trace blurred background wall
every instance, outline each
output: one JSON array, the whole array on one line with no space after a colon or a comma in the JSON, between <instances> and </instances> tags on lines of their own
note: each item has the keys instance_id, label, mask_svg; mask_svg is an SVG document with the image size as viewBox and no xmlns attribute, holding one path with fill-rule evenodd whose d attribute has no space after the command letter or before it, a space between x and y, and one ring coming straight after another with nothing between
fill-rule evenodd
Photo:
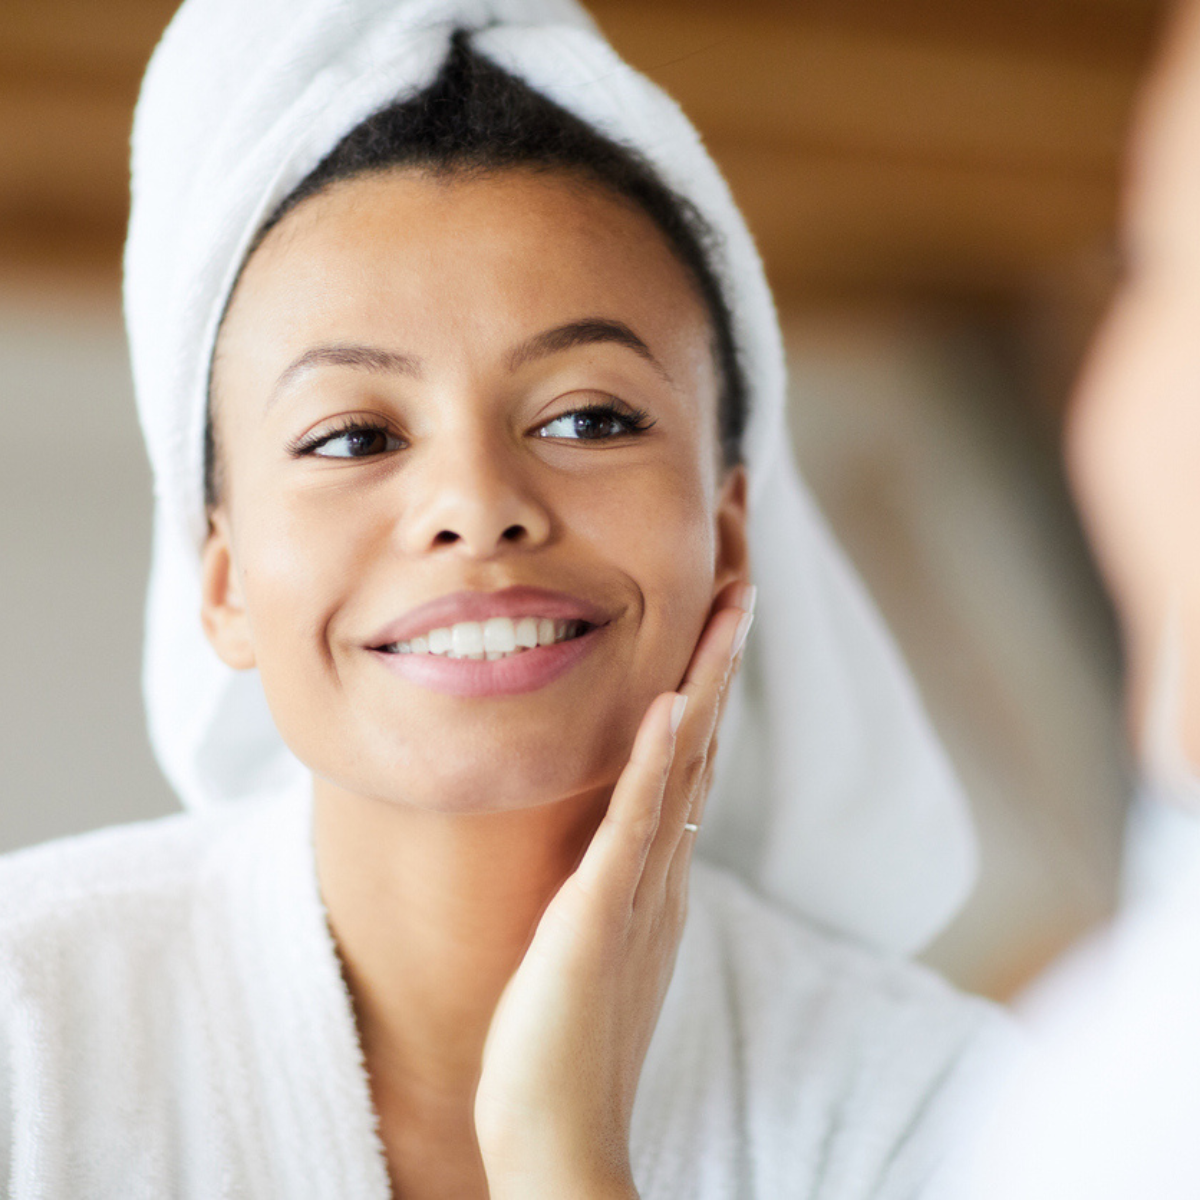
<instances>
[{"instance_id":1,"label":"blurred background wall","mask_svg":"<svg viewBox=\"0 0 1200 1200\"><path fill-rule=\"evenodd\" d=\"M1112 623L1068 503L1058 463L1059 434L1071 378L1118 269L1115 227L1123 136L1162 13L1158 0L597 0L591 8L620 52L674 93L699 127L743 206L777 292L788 341L796 450L822 505L896 633L970 793L983 839L983 877L973 902L928 956L963 984L1003 998L1113 903L1119 838L1128 785L1117 696L1119 662ZM148 557L150 484L136 429L120 321L119 260L127 207L127 136L139 77L174 0L5 0L0 13L0 834L0 850L176 807L146 746L138 687L142 593Z\"/></svg>"}]
</instances>

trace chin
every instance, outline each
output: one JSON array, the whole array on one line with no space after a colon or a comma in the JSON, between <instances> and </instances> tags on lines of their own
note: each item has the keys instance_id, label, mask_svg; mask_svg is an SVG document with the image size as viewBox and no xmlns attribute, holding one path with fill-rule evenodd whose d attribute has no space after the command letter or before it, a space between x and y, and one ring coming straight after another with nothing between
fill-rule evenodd
<instances>
[{"instance_id":1,"label":"chin","mask_svg":"<svg viewBox=\"0 0 1200 1200\"><path fill-rule=\"evenodd\" d=\"M616 774L607 779L578 779L569 784L564 781L559 787L542 789L513 777L498 779L495 770L475 776L465 774L452 779L439 781L440 786L434 791L400 795L393 794L380 797L386 802L446 815L481 815L529 810L555 804L574 797L594 796L597 791L615 784Z\"/></svg>"},{"instance_id":2,"label":"chin","mask_svg":"<svg viewBox=\"0 0 1200 1200\"><path fill-rule=\"evenodd\" d=\"M628 758L635 725L623 736L610 731L591 739L590 745L572 735L579 733L556 725L551 737L529 737L514 745L511 738L497 739L477 735L458 745L447 745L443 739L415 739L397 747L385 762L369 764L366 756L333 762L311 755L306 762L314 775L344 794L446 815L495 813L531 809L613 787Z\"/></svg>"},{"instance_id":3,"label":"chin","mask_svg":"<svg viewBox=\"0 0 1200 1200\"><path fill-rule=\"evenodd\" d=\"M570 695L501 705L449 703L439 696L419 708L387 711L382 705L340 713L337 720L317 719L312 711L279 706L274 715L285 741L316 776L341 793L431 812L454 814L501 812L535 808L613 787L626 764L641 717L660 687L657 680L640 684L627 678L621 688L592 688L588 698L574 688Z\"/></svg>"},{"instance_id":4,"label":"chin","mask_svg":"<svg viewBox=\"0 0 1200 1200\"><path fill-rule=\"evenodd\" d=\"M504 755L479 752L416 767L407 778L418 785L386 790L388 800L449 814L503 812L534 808L614 786L629 752L625 745L615 754L611 746L581 753L578 745L564 755L562 744L533 753L510 752Z\"/></svg>"}]
</instances>

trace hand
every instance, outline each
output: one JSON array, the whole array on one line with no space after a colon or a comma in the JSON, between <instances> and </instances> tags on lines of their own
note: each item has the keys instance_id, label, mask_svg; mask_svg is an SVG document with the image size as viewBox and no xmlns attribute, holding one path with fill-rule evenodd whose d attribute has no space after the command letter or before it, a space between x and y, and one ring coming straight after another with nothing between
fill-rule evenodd
<instances>
[{"instance_id":1,"label":"hand","mask_svg":"<svg viewBox=\"0 0 1200 1200\"><path fill-rule=\"evenodd\" d=\"M700 822L711 778L717 730L728 686L749 628L754 589L741 585L729 588L737 598L719 603L701 635L679 692L659 695L647 710L605 815L576 871L566 880L542 916L529 949L501 998L488 1034L475 1106L475 1123L492 1199L636 1197L627 1150L632 1108L645 1056L671 976L685 918L688 870L695 838L684 824Z\"/></svg>"}]
</instances>

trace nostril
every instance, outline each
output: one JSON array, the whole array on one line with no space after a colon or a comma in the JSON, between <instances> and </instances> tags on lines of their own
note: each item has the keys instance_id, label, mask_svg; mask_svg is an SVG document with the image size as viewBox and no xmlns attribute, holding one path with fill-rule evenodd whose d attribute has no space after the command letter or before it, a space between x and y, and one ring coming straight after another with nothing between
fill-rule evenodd
<instances>
[{"instance_id":1,"label":"nostril","mask_svg":"<svg viewBox=\"0 0 1200 1200\"><path fill-rule=\"evenodd\" d=\"M434 535L430 544L434 547L446 547L464 543L481 550L493 547L498 543L516 544L526 541L529 537L528 527L520 523L515 523L504 528L497 533L495 527L459 532L451 528L443 528Z\"/></svg>"}]
</instances>

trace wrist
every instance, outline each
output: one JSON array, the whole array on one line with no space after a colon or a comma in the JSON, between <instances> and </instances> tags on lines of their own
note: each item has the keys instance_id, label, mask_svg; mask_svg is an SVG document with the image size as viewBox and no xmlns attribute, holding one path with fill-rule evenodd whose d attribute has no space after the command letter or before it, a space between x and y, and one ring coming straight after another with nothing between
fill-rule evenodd
<instances>
[{"instance_id":1,"label":"wrist","mask_svg":"<svg viewBox=\"0 0 1200 1200\"><path fill-rule=\"evenodd\" d=\"M632 1182L621 1184L591 1184L575 1179L560 1179L553 1181L535 1181L526 1179L520 1182L512 1181L507 1187L493 1182L491 1176L487 1176L490 1200L561 1200L568 1195L573 1200L640 1200L638 1191Z\"/></svg>"},{"instance_id":2,"label":"wrist","mask_svg":"<svg viewBox=\"0 0 1200 1200\"><path fill-rule=\"evenodd\" d=\"M490 1200L561 1200L565 1196L570 1196L572 1200L640 1200L638 1192L632 1182L621 1185L612 1184L592 1185L573 1180L540 1183L527 1180L520 1183L514 1182L507 1188L494 1184L489 1175L488 1180Z\"/></svg>"},{"instance_id":3,"label":"wrist","mask_svg":"<svg viewBox=\"0 0 1200 1200\"><path fill-rule=\"evenodd\" d=\"M638 1200L639 1194L627 1165L603 1164L581 1158L566 1160L544 1152L526 1164L509 1160L500 1165L484 1156L484 1166L491 1200L560 1200L568 1196L573 1200Z\"/></svg>"}]
</instances>

